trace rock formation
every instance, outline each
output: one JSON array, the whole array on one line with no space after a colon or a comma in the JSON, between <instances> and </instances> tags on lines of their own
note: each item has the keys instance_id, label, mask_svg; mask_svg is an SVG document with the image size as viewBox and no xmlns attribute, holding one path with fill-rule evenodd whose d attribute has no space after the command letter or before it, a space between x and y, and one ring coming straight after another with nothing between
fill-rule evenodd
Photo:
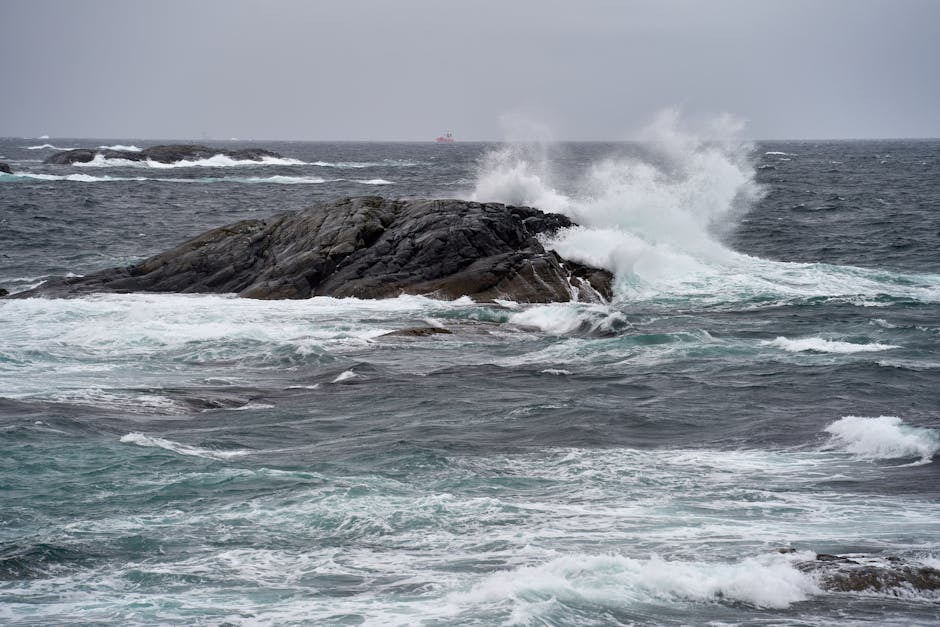
<instances>
[{"instance_id":1,"label":"rock formation","mask_svg":"<svg viewBox=\"0 0 940 627\"><path fill-rule=\"evenodd\" d=\"M45 159L44 164L61 165L90 162L98 155L108 159L120 159L137 162L152 161L167 164L182 161L192 161L222 155L235 160L245 160L260 161L265 157L284 158L276 152L260 149L251 149L229 150L208 147L201 145L183 144L179 145L161 145L150 147L140 151L135 151L104 149L75 149L56 153Z\"/></svg>"},{"instance_id":2,"label":"rock formation","mask_svg":"<svg viewBox=\"0 0 940 627\"><path fill-rule=\"evenodd\" d=\"M1 162L0 163L0 172L8 174L13 174L12 170L8 164Z\"/></svg>"},{"instance_id":3,"label":"rock formation","mask_svg":"<svg viewBox=\"0 0 940 627\"><path fill-rule=\"evenodd\" d=\"M519 302L600 301L611 298L611 273L568 261L545 249L537 237L573 225L568 218L530 208L453 200L390 200L372 196L352 198L318 204L301 211L258 220L246 220L206 232L174 248L129 267L109 269L83 277L52 279L35 289L13 296L70 296L98 292L236 293L244 297L263 299L300 299L321 295L338 297L383 298L413 293L451 300L466 295L478 301L505 299Z\"/></svg>"},{"instance_id":4,"label":"rock formation","mask_svg":"<svg viewBox=\"0 0 940 627\"><path fill-rule=\"evenodd\" d=\"M922 564L907 562L896 556L883 557L870 555L836 555L820 553L812 560L796 562L796 567L802 571L813 575L822 589L834 592L870 592L895 596L902 596L911 592L940 592L940 570ZM778 549L782 553L793 553L794 549Z\"/></svg>"}]
</instances>

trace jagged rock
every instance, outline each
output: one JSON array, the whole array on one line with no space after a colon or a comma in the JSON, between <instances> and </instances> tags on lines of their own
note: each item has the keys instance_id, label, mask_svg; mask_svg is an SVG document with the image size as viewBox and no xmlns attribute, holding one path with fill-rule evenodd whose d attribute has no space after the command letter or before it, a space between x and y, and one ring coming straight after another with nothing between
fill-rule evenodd
<instances>
[{"instance_id":1,"label":"jagged rock","mask_svg":"<svg viewBox=\"0 0 940 627\"><path fill-rule=\"evenodd\" d=\"M226 156L235 160L247 160L260 161L265 157L283 158L280 154L262 149L250 149L230 150L190 144L158 145L138 151L103 149L75 149L56 153L45 159L44 164L61 165L90 162L98 155L108 159L120 159L137 162L150 161L168 164L183 161L190 161L209 158L218 155Z\"/></svg>"},{"instance_id":2,"label":"jagged rock","mask_svg":"<svg viewBox=\"0 0 940 627\"><path fill-rule=\"evenodd\" d=\"M450 300L467 295L478 301L556 302L577 299L599 302L611 298L611 273L568 261L543 247L536 236L573 225L568 218L530 208L452 200L389 200L372 196L321 203L299 212L280 214L264 220L248 220L215 229L133 266L106 270L83 277L54 279L14 297L78 295L95 292L237 293L244 297L263 299L299 299L321 295L339 297L383 298L416 293Z\"/></svg>"},{"instance_id":3,"label":"jagged rock","mask_svg":"<svg viewBox=\"0 0 940 627\"><path fill-rule=\"evenodd\" d=\"M0 288L0 297L7 296L9 293L9 291L3 288Z\"/></svg>"},{"instance_id":4,"label":"jagged rock","mask_svg":"<svg viewBox=\"0 0 940 627\"><path fill-rule=\"evenodd\" d=\"M1 162L0 163L0 172L8 174L12 174L13 173L11 168L8 164Z\"/></svg>"},{"instance_id":5,"label":"jagged rock","mask_svg":"<svg viewBox=\"0 0 940 627\"><path fill-rule=\"evenodd\" d=\"M940 592L940 570L926 565L906 562L897 556L847 555L835 555L822 553L816 555L815 559L796 563L796 567L805 572L813 575L822 589L835 592L870 592L898 596L914 591L921 592ZM796 551L790 549L778 549L782 553L791 553Z\"/></svg>"}]
</instances>

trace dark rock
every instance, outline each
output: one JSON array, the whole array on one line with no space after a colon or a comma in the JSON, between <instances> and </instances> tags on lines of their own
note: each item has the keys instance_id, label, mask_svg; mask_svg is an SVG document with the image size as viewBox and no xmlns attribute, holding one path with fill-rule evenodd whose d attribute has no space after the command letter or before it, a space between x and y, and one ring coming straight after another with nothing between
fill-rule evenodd
<instances>
[{"instance_id":1,"label":"dark rock","mask_svg":"<svg viewBox=\"0 0 940 627\"><path fill-rule=\"evenodd\" d=\"M8 174L12 174L13 173L11 168L8 164L1 162L0 163L0 172Z\"/></svg>"},{"instance_id":2,"label":"dark rock","mask_svg":"<svg viewBox=\"0 0 940 627\"><path fill-rule=\"evenodd\" d=\"M61 165L90 162L98 155L111 159L121 159L138 162L150 160L156 162L167 164L182 161L190 161L209 158L218 155L223 155L236 160L247 160L260 161L265 157L282 158L280 154L271 151L260 149L250 149L230 150L190 144L160 145L147 148L141 151L129 151L106 149L76 149L56 153L45 159L44 164Z\"/></svg>"},{"instance_id":3,"label":"dark rock","mask_svg":"<svg viewBox=\"0 0 940 627\"><path fill-rule=\"evenodd\" d=\"M0 288L0 297L7 296L9 293L9 291L3 288Z\"/></svg>"},{"instance_id":4,"label":"dark rock","mask_svg":"<svg viewBox=\"0 0 940 627\"><path fill-rule=\"evenodd\" d=\"M13 297L80 295L95 292L237 293L244 297L263 299L300 299L321 295L338 297L383 298L415 293L449 300L468 295L478 301L557 302L577 299L598 302L611 298L611 273L563 260L553 251L546 251L536 236L573 225L568 218L530 208L452 200L389 200L378 197L359 197L318 204L302 211L277 215L264 220L248 220L217 228L131 267L109 269L83 277L51 279L37 288Z\"/></svg>"},{"instance_id":5,"label":"dark rock","mask_svg":"<svg viewBox=\"0 0 940 627\"><path fill-rule=\"evenodd\" d=\"M432 327L411 327L397 330L383 334L381 337L393 336L410 337L424 337L439 334L452 334L453 332L444 328Z\"/></svg>"},{"instance_id":6,"label":"dark rock","mask_svg":"<svg viewBox=\"0 0 940 627\"><path fill-rule=\"evenodd\" d=\"M912 591L923 592L940 591L940 570L925 565L908 563L897 557L880 557L860 555L843 555L817 554L816 559L797 563L796 567L805 572L813 575L822 589L835 592L872 592L896 596L901 596Z\"/></svg>"}]
</instances>

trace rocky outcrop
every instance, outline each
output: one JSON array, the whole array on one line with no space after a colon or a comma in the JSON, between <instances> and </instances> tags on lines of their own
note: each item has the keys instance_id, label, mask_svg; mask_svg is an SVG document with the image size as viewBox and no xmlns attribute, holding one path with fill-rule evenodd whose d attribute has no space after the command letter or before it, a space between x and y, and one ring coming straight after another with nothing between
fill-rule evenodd
<instances>
[{"instance_id":1,"label":"rocky outcrop","mask_svg":"<svg viewBox=\"0 0 940 627\"><path fill-rule=\"evenodd\" d=\"M795 566L802 571L813 575L822 589L834 592L870 592L894 596L901 596L914 592L922 592L934 593L940 592L940 570L923 564L907 562L896 556L885 557L868 555L836 555L821 553L811 560L797 562ZM780 553L792 553L793 549L780 549Z\"/></svg>"},{"instance_id":2,"label":"rocky outcrop","mask_svg":"<svg viewBox=\"0 0 940 627\"><path fill-rule=\"evenodd\" d=\"M13 173L11 168L8 164L1 162L0 163L0 172L8 174L12 174Z\"/></svg>"},{"instance_id":3,"label":"rocky outcrop","mask_svg":"<svg viewBox=\"0 0 940 627\"><path fill-rule=\"evenodd\" d=\"M280 154L262 149L251 149L229 150L191 144L181 144L179 145L161 145L150 147L140 151L134 151L103 149L75 149L56 153L45 159L44 164L63 165L92 162L98 154L107 159L120 159L137 162L151 161L167 164L182 161L192 161L222 155L235 160L245 160L260 161L265 157L283 158Z\"/></svg>"},{"instance_id":4,"label":"rocky outcrop","mask_svg":"<svg viewBox=\"0 0 940 627\"><path fill-rule=\"evenodd\" d=\"M574 299L600 301L611 298L611 273L561 259L554 251L546 250L537 237L573 225L568 218L530 208L452 200L390 200L377 197L359 197L318 204L300 212L280 214L264 220L248 220L217 228L133 266L106 270L83 277L53 279L33 290L15 296L69 296L97 292L236 293L244 297L263 299L301 299L319 295L375 299L414 293L451 300L466 295L478 301L556 302Z\"/></svg>"}]
</instances>

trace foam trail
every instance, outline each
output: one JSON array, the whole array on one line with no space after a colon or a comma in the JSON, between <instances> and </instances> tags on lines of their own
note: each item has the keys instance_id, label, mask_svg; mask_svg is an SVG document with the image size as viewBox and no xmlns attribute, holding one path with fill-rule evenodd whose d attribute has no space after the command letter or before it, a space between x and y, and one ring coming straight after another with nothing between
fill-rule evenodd
<instances>
[{"instance_id":1,"label":"foam trail","mask_svg":"<svg viewBox=\"0 0 940 627\"><path fill-rule=\"evenodd\" d=\"M187 445L162 438L147 435L136 432L131 432L121 437L119 442L135 444L142 447L153 447L162 448L182 455L221 460L226 460L237 457L246 455L250 452L245 450L225 451L213 450Z\"/></svg>"},{"instance_id":2,"label":"foam trail","mask_svg":"<svg viewBox=\"0 0 940 627\"><path fill-rule=\"evenodd\" d=\"M369 179L367 180L353 180L353 182L366 185L391 185L395 182L382 179Z\"/></svg>"},{"instance_id":3,"label":"foam trail","mask_svg":"<svg viewBox=\"0 0 940 627\"><path fill-rule=\"evenodd\" d=\"M831 435L828 447L850 453L864 459L890 459L919 458L922 463L929 463L940 448L940 434L937 430L906 425L899 417L889 416L870 417L846 416L826 427L825 431Z\"/></svg>"}]
</instances>

